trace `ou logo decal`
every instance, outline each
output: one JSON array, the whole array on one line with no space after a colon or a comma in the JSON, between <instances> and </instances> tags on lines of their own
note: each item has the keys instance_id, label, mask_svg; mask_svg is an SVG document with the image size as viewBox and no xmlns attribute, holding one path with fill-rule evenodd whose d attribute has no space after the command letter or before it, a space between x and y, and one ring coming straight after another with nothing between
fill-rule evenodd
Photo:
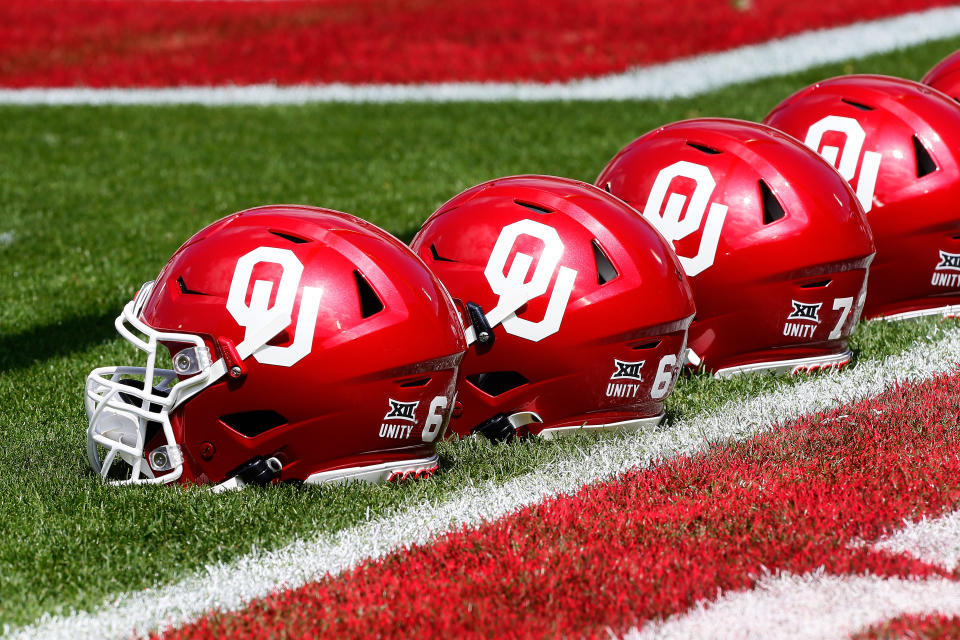
<instances>
[{"instance_id":1,"label":"ou logo decal","mask_svg":"<svg viewBox=\"0 0 960 640\"><path fill-rule=\"evenodd\" d=\"M259 247L238 259L229 291L226 308L240 326L245 328L244 340L236 346L239 353L252 352L253 357L262 364L290 367L311 352L322 289L315 287L304 287L293 342L287 347L267 346L267 342L291 324L293 308L304 266L290 250L270 247ZM249 304L246 299L254 267L261 262L276 264L283 268L277 287L274 306L268 306L275 283L265 280L254 281Z\"/></svg>"},{"instance_id":2,"label":"ou logo decal","mask_svg":"<svg viewBox=\"0 0 960 640\"><path fill-rule=\"evenodd\" d=\"M864 130L856 119L832 115L823 118L811 126L804 141L807 146L821 155L831 164L835 166L843 178L853 185L866 136ZM855 187L857 197L866 213L871 210L876 181L882 156L878 152L865 151ZM825 146L820 150L821 139L828 132L836 132L844 134L846 138L842 154L836 146Z\"/></svg>"},{"instance_id":3,"label":"ou logo decal","mask_svg":"<svg viewBox=\"0 0 960 640\"><path fill-rule=\"evenodd\" d=\"M697 254L691 257L677 255L687 275L693 277L713 265L723 223L728 209L726 205L710 202L710 198L717 184L707 166L685 161L679 161L661 170L658 174L643 210L643 215L670 242L685 238L704 226ZM686 215L680 220L688 197L673 192L667 197L670 184L677 176L695 181L696 187L687 206Z\"/></svg>"},{"instance_id":4,"label":"ou logo decal","mask_svg":"<svg viewBox=\"0 0 960 640\"><path fill-rule=\"evenodd\" d=\"M492 290L499 298L497 305L486 314L487 320L491 327L501 323L507 333L532 341L537 342L559 331L567 304L573 289L577 271L559 264L564 252L564 245L555 229L539 222L526 219L505 226L498 237L484 270L484 274ZM514 312L529 301L547 292L555 272L557 275L544 317L537 323L516 316ZM521 252L516 253L508 271L504 273L511 250L522 235L533 237L541 241L544 246L532 275L527 279L534 257ZM468 342L472 342L476 338L471 326L467 331Z\"/></svg>"}]
</instances>

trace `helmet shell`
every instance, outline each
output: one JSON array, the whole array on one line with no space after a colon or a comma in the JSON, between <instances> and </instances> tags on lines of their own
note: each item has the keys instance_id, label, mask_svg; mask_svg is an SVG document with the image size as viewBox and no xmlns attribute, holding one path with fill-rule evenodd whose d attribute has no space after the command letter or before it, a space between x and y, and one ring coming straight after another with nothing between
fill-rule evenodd
<instances>
[{"instance_id":1,"label":"helmet shell","mask_svg":"<svg viewBox=\"0 0 960 640\"><path fill-rule=\"evenodd\" d=\"M443 286L408 248L385 231L348 214L311 206L265 206L229 215L198 232L177 251L163 269L142 309L141 320L156 330L201 335L215 360L240 343L284 305L291 318L287 328L268 342L266 348L243 360L240 378L225 377L177 407L169 418L185 458L183 481L218 483L255 456L277 457L283 465L280 480L307 480L313 473L432 456L437 418L427 424L430 411L447 418L452 408L458 365L466 346L460 318ZM180 345L167 343L173 355Z\"/></svg>"},{"instance_id":2,"label":"helmet shell","mask_svg":"<svg viewBox=\"0 0 960 640\"><path fill-rule=\"evenodd\" d=\"M946 57L929 70L922 78L921 82L945 94L956 101L960 99L960 51L956 51Z\"/></svg>"},{"instance_id":3,"label":"helmet shell","mask_svg":"<svg viewBox=\"0 0 960 640\"><path fill-rule=\"evenodd\" d=\"M493 418L533 412L541 421L528 425L529 433L543 433L575 426L599 427L661 416L664 398L673 387L694 306L690 287L676 259L660 235L621 201L585 183L557 177L529 175L500 178L469 189L444 204L428 219L412 242L412 248L437 274L460 304L477 303L489 318L498 306L520 296L515 316L493 327L493 344L476 343L467 351L462 368L465 379L458 394L463 413L451 421L452 431L464 436Z\"/></svg>"},{"instance_id":4,"label":"helmet shell","mask_svg":"<svg viewBox=\"0 0 960 640\"><path fill-rule=\"evenodd\" d=\"M960 302L960 211L956 204L960 198L960 110L950 98L920 83L884 76L852 75L833 78L802 89L774 108L764 121L804 142L827 158L852 185L865 209L877 247L864 313L867 318L920 315L944 310Z\"/></svg>"},{"instance_id":5,"label":"helmet shell","mask_svg":"<svg viewBox=\"0 0 960 640\"><path fill-rule=\"evenodd\" d=\"M698 311L689 333L694 362L716 372L783 367L795 362L843 362L847 340L858 319L860 301L874 247L863 213L851 189L825 161L790 137L762 125L730 119L693 119L664 126L636 139L617 154L601 172L595 183L632 205L671 241L691 281Z\"/></svg>"}]
</instances>

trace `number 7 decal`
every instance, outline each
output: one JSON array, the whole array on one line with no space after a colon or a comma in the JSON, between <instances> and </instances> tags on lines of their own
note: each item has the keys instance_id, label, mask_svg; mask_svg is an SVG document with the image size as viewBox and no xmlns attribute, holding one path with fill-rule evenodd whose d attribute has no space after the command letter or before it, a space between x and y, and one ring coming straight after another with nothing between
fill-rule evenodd
<instances>
[{"instance_id":1,"label":"number 7 decal","mask_svg":"<svg viewBox=\"0 0 960 640\"><path fill-rule=\"evenodd\" d=\"M853 297L846 297L842 298L835 298L833 304L833 310L842 310L838 321L836 325L829 335L828 339L835 339L840 338L843 327L853 307Z\"/></svg>"}]
</instances>

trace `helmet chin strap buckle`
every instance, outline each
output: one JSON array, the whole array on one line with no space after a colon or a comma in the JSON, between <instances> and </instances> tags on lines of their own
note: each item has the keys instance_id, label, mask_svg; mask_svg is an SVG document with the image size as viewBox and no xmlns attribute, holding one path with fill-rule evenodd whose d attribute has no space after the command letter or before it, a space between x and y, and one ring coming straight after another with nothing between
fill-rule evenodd
<instances>
[{"instance_id":1,"label":"helmet chin strap buckle","mask_svg":"<svg viewBox=\"0 0 960 640\"><path fill-rule=\"evenodd\" d=\"M282 469L282 464L278 458L274 457L265 458L258 457L249 461L236 470L233 476L229 479L211 488L214 493L221 493L227 491L242 489L249 485L265 486L271 483Z\"/></svg>"},{"instance_id":2,"label":"helmet chin strap buckle","mask_svg":"<svg viewBox=\"0 0 960 640\"><path fill-rule=\"evenodd\" d=\"M512 440L519 432L524 435L526 425L543 422L542 418L534 412L518 412L511 414L499 414L474 428L470 433L479 433L494 442L506 442Z\"/></svg>"},{"instance_id":3,"label":"helmet chin strap buckle","mask_svg":"<svg viewBox=\"0 0 960 640\"><path fill-rule=\"evenodd\" d=\"M485 313L479 304L472 302L467 302L465 305L472 329L478 343L485 345L492 345L495 338L494 334Z\"/></svg>"}]
</instances>

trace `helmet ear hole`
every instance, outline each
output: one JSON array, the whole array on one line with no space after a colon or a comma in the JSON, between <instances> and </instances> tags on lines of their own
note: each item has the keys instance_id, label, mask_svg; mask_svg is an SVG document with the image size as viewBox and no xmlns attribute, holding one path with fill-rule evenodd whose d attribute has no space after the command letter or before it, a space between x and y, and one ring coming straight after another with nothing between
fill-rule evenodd
<instances>
[{"instance_id":1,"label":"helmet ear hole","mask_svg":"<svg viewBox=\"0 0 960 640\"><path fill-rule=\"evenodd\" d=\"M515 371L497 371L468 375L466 378L467 382L489 396L497 396L529 383L529 380L521 374Z\"/></svg>"},{"instance_id":2,"label":"helmet ear hole","mask_svg":"<svg viewBox=\"0 0 960 640\"><path fill-rule=\"evenodd\" d=\"M272 410L257 410L223 415L219 419L222 423L231 429L247 437L255 437L270 430L288 423L285 417Z\"/></svg>"}]
</instances>

